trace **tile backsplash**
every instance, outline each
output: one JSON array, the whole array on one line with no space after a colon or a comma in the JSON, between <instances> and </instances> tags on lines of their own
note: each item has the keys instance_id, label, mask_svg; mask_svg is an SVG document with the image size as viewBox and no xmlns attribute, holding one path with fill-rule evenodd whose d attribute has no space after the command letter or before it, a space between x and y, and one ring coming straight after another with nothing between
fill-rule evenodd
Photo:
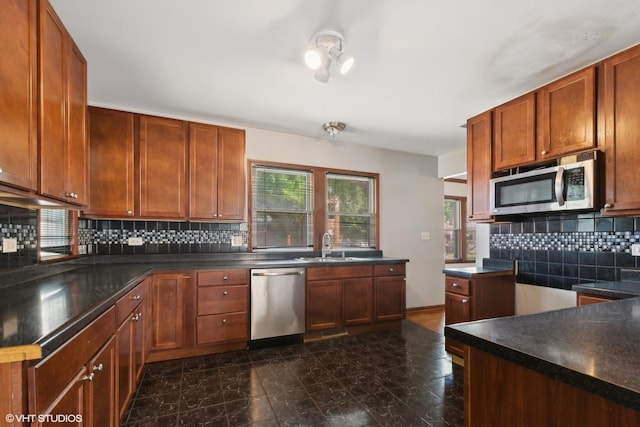
<instances>
[{"instance_id":1,"label":"tile backsplash","mask_svg":"<svg viewBox=\"0 0 640 427\"><path fill-rule=\"evenodd\" d=\"M621 268L639 268L640 264L631 254L631 244L640 243L640 218L626 217L604 217L596 213L538 216L517 221L490 224L490 255L491 259L518 260L517 282L564 289L571 289L572 284L591 282L595 280L619 280Z\"/></svg>"},{"instance_id":2,"label":"tile backsplash","mask_svg":"<svg viewBox=\"0 0 640 427\"><path fill-rule=\"evenodd\" d=\"M38 217L37 210L0 205L0 241L5 238L15 238L17 241L17 252L7 253L0 252L0 269L9 269L33 265L37 264L37 225Z\"/></svg>"},{"instance_id":3,"label":"tile backsplash","mask_svg":"<svg viewBox=\"0 0 640 427\"><path fill-rule=\"evenodd\" d=\"M80 218L79 223L78 237L80 254L118 255L125 254L177 254L200 253L238 252L246 252L248 247L248 232L246 223L213 223L115 220L97 220ZM142 237L143 246L128 246L128 237ZM238 246L232 246L232 240L234 236L241 239L242 244Z\"/></svg>"}]
</instances>

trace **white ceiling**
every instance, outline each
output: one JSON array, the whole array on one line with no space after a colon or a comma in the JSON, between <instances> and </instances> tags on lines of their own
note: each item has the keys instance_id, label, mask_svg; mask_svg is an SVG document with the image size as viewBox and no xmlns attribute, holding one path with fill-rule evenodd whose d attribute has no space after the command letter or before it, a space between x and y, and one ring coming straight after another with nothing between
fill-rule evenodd
<instances>
[{"instance_id":1,"label":"white ceiling","mask_svg":"<svg viewBox=\"0 0 640 427\"><path fill-rule=\"evenodd\" d=\"M509 0L152 0L50 0L89 62L89 104L238 126L252 127L328 139L320 124L329 121L344 121L348 128L335 140L437 156L465 148L466 132L461 127L468 118L580 68L640 42L640 6L637 0L540 0L525 2ZM312 35L322 29L337 29L345 35L345 50L356 57L356 64L348 75L333 74L328 84L319 83L303 63L303 53Z\"/></svg>"}]
</instances>

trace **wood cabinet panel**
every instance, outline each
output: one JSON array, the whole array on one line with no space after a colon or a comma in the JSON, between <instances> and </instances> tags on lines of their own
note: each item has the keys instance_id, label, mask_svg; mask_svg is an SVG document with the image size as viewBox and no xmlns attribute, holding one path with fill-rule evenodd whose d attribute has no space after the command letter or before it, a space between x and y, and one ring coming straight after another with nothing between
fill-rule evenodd
<instances>
[{"instance_id":1,"label":"wood cabinet panel","mask_svg":"<svg viewBox=\"0 0 640 427\"><path fill-rule=\"evenodd\" d=\"M467 180L469 211L469 219L475 221L491 220L490 204L490 183L492 167L492 129L493 113L488 111L472 118L467 121Z\"/></svg>"},{"instance_id":2,"label":"wood cabinet panel","mask_svg":"<svg viewBox=\"0 0 640 427\"><path fill-rule=\"evenodd\" d=\"M76 418L75 422L65 423L65 425L72 426L85 426L90 424L85 422L86 411L85 410L85 404L87 392L87 382L84 378L86 375L86 366L82 368L71 381L68 386L57 398L56 403L41 412L36 413L41 415L74 414L79 414L83 418ZM61 424L58 422L47 422L46 418L40 422L37 420L31 425L39 427L55 427Z\"/></svg>"},{"instance_id":3,"label":"wood cabinet panel","mask_svg":"<svg viewBox=\"0 0 640 427\"><path fill-rule=\"evenodd\" d=\"M542 87L538 93L537 149L536 158L540 161L562 157L568 154L596 148L597 143L595 121L596 114L595 101L595 68L591 67L560 79Z\"/></svg>"},{"instance_id":4,"label":"wood cabinet panel","mask_svg":"<svg viewBox=\"0 0 640 427\"><path fill-rule=\"evenodd\" d=\"M344 323L346 325L368 324L373 322L373 283L371 278L356 278L352 279L344 279L342 283L343 289Z\"/></svg>"},{"instance_id":5,"label":"wood cabinet panel","mask_svg":"<svg viewBox=\"0 0 640 427\"><path fill-rule=\"evenodd\" d=\"M246 341L248 338L248 328L247 311L243 312L216 314L197 317L197 344L200 345L214 343L221 343L233 341Z\"/></svg>"},{"instance_id":6,"label":"wood cabinet panel","mask_svg":"<svg viewBox=\"0 0 640 427\"><path fill-rule=\"evenodd\" d=\"M445 324L453 324L463 322L467 322L471 320L471 297L467 296L450 293L445 293L445 309L446 315Z\"/></svg>"},{"instance_id":7,"label":"wood cabinet panel","mask_svg":"<svg viewBox=\"0 0 640 427\"><path fill-rule=\"evenodd\" d=\"M196 219L212 219L218 217L218 127L204 124L189 123L190 175L190 208L189 217Z\"/></svg>"},{"instance_id":8,"label":"wood cabinet panel","mask_svg":"<svg viewBox=\"0 0 640 427\"><path fill-rule=\"evenodd\" d=\"M232 286L219 286L199 287L197 291L197 315L202 315L233 312L247 311L248 307L248 285L234 285Z\"/></svg>"},{"instance_id":9,"label":"wood cabinet panel","mask_svg":"<svg viewBox=\"0 0 640 427\"><path fill-rule=\"evenodd\" d=\"M306 330L316 330L337 328L343 326L342 299L342 286L340 280L319 280L310 282L307 277L306 292ZM312 269L307 269L307 276L309 271Z\"/></svg>"},{"instance_id":10,"label":"wood cabinet panel","mask_svg":"<svg viewBox=\"0 0 640 427\"><path fill-rule=\"evenodd\" d=\"M470 295L471 280L457 277L453 276L445 276L445 292L450 292L462 295Z\"/></svg>"},{"instance_id":11,"label":"wood cabinet panel","mask_svg":"<svg viewBox=\"0 0 640 427\"><path fill-rule=\"evenodd\" d=\"M89 189L90 199L88 208L84 210L84 214L106 217L126 218L134 216L134 169L135 115L131 113L95 107L89 107L89 156L90 162Z\"/></svg>"},{"instance_id":12,"label":"wood cabinet panel","mask_svg":"<svg viewBox=\"0 0 640 427\"><path fill-rule=\"evenodd\" d=\"M119 418L116 417L115 402L116 391L115 384L115 367L116 363L115 342L113 336L103 347L99 353L89 362L88 369L89 375L93 374L91 381L90 393L88 395L87 409L84 413L90 418L85 421L86 425L112 427L119 425Z\"/></svg>"},{"instance_id":13,"label":"wood cabinet panel","mask_svg":"<svg viewBox=\"0 0 640 427\"><path fill-rule=\"evenodd\" d=\"M536 93L532 92L524 95L495 108L494 115L493 156L493 167L494 171L532 163L536 161L535 144L536 116Z\"/></svg>"},{"instance_id":14,"label":"wood cabinet panel","mask_svg":"<svg viewBox=\"0 0 640 427\"><path fill-rule=\"evenodd\" d=\"M577 300L577 306L580 306L600 303L613 301L618 298L611 298L589 295L583 294L578 292L576 296Z\"/></svg>"},{"instance_id":15,"label":"wood cabinet panel","mask_svg":"<svg viewBox=\"0 0 640 427\"><path fill-rule=\"evenodd\" d=\"M3 59L0 63L0 85L3 93L0 107L0 182L31 190L37 190L37 35L37 9L35 1L5 0L0 11L0 45L2 49Z\"/></svg>"},{"instance_id":16,"label":"wood cabinet panel","mask_svg":"<svg viewBox=\"0 0 640 427\"><path fill-rule=\"evenodd\" d=\"M404 277L387 276L389 277L376 277L374 285L375 299L375 322L391 320L400 320L405 318L406 301L405 300L405 282Z\"/></svg>"},{"instance_id":17,"label":"wood cabinet panel","mask_svg":"<svg viewBox=\"0 0 640 427\"><path fill-rule=\"evenodd\" d=\"M41 0L40 5L39 59L40 99L40 166L39 189L42 194L75 204L84 205L88 201L87 188L87 168L88 164L87 151L86 112L87 106L86 83L86 61L47 0Z\"/></svg>"},{"instance_id":18,"label":"wood cabinet panel","mask_svg":"<svg viewBox=\"0 0 640 427\"><path fill-rule=\"evenodd\" d=\"M194 291L191 276L183 273L162 273L153 275L151 287L152 305L152 333L151 350L162 350L177 349L186 346L193 345L193 337L189 335L193 330L193 326L189 324L194 322L195 315L193 305L195 304L193 295Z\"/></svg>"},{"instance_id":19,"label":"wood cabinet panel","mask_svg":"<svg viewBox=\"0 0 640 427\"><path fill-rule=\"evenodd\" d=\"M219 130L218 169L219 173L218 186L218 219L225 220L240 220L244 219L244 213L246 188L245 181L246 177L245 168L245 130L227 128L221 127Z\"/></svg>"},{"instance_id":20,"label":"wood cabinet panel","mask_svg":"<svg viewBox=\"0 0 640 427\"><path fill-rule=\"evenodd\" d=\"M238 284L240 285L248 283L248 270L242 269L233 269L229 270L221 270L201 271L197 273L198 286L208 286L229 285Z\"/></svg>"},{"instance_id":21,"label":"wood cabinet panel","mask_svg":"<svg viewBox=\"0 0 640 427\"><path fill-rule=\"evenodd\" d=\"M140 181L139 185L140 213L141 217L180 219L186 219L187 199L187 181L186 168L187 144L186 123L177 120L140 115L139 144L140 160L139 169Z\"/></svg>"},{"instance_id":22,"label":"wood cabinet panel","mask_svg":"<svg viewBox=\"0 0 640 427\"><path fill-rule=\"evenodd\" d=\"M361 277L371 276L372 272L372 265L360 265L356 266L337 266L315 267L306 268L306 279L309 280L340 279L342 278Z\"/></svg>"},{"instance_id":23,"label":"wood cabinet panel","mask_svg":"<svg viewBox=\"0 0 640 427\"><path fill-rule=\"evenodd\" d=\"M640 130L640 46L636 46L610 58L604 61L604 109L605 130L604 134L606 154L606 189L604 214L609 215L628 215L640 213L640 193L632 183L640 182L640 145L637 140Z\"/></svg>"}]
</instances>

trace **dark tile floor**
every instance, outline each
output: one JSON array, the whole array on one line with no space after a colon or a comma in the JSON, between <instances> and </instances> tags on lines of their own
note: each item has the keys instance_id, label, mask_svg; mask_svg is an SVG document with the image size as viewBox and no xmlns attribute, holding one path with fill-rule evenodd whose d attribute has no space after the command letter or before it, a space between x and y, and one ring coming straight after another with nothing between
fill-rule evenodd
<instances>
[{"instance_id":1,"label":"dark tile floor","mask_svg":"<svg viewBox=\"0 0 640 427\"><path fill-rule=\"evenodd\" d=\"M463 369L453 364L444 349L444 336L408 321L403 321L402 329L376 332L309 343L151 363L145 366L142 379L123 422L123 426L401 426L463 426Z\"/></svg>"}]
</instances>

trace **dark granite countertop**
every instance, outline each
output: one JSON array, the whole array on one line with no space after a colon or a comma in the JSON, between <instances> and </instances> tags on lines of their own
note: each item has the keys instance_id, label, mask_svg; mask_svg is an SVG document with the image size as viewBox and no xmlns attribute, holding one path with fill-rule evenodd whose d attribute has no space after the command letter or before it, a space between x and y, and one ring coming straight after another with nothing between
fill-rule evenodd
<instances>
[{"instance_id":1,"label":"dark granite countertop","mask_svg":"<svg viewBox=\"0 0 640 427\"><path fill-rule=\"evenodd\" d=\"M204 269L294 267L353 265L359 264L408 262L406 259L383 257L377 252L370 256L348 261L324 262L310 262L289 258L244 254L216 256L99 256L85 257L66 263L46 265L0 274L0 363L13 360L7 356L13 352L25 354L24 348L33 348L29 356L20 356L25 359L44 357L69 339L116 302L122 296L152 272L173 271L191 271Z\"/></svg>"},{"instance_id":2,"label":"dark granite countertop","mask_svg":"<svg viewBox=\"0 0 640 427\"><path fill-rule=\"evenodd\" d=\"M616 298L620 299L629 298L640 296L640 271L633 269L622 269L620 273L620 281L598 281L590 283L578 284L572 286L572 290L586 294L611 298Z\"/></svg>"},{"instance_id":3,"label":"dark granite countertop","mask_svg":"<svg viewBox=\"0 0 640 427\"><path fill-rule=\"evenodd\" d=\"M448 275L465 278L470 278L474 275L483 274L500 274L514 271L514 265L512 261L496 260L486 258L482 260L482 266L462 267L454 267L453 265L445 266L442 273Z\"/></svg>"},{"instance_id":4,"label":"dark granite countertop","mask_svg":"<svg viewBox=\"0 0 640 427\"><path fill-rule=\"evenodd\" d=\"M640 410L640 332L640 297L622 300L527 315L491 319L445 326L445 335L468 345L607 399L635 410Z\"/></svg>"}]
</instances>

